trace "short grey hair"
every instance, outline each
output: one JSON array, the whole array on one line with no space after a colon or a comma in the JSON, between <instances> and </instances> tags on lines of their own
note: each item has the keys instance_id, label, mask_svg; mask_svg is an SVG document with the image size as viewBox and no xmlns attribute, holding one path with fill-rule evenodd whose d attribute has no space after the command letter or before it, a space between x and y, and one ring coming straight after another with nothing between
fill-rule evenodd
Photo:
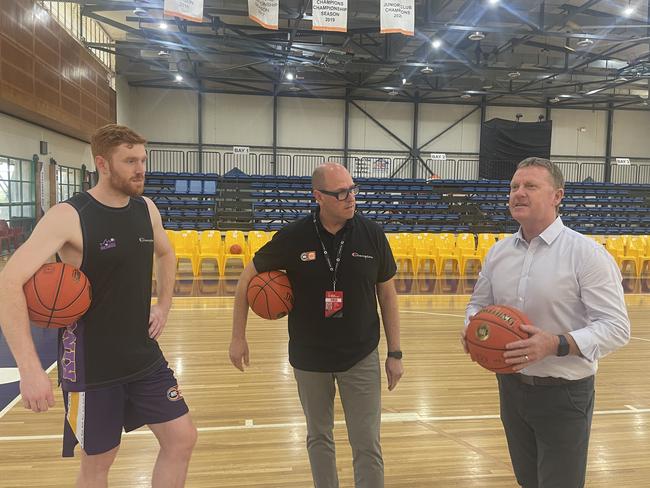
<instances>
[{"instance_id":1,"label":"short grey hair","mask_svg":"<svg viewBox=\"0 0 650 488\"><path fill-rule=\"evenodd\" d=\"M559 167L551 161L547 159L535 157L530 157L523 160L517 165L517 169L536 166L547 169L551 176L555 189L564 189L565 183L563 174Z\"/></svg>"}]
</instances>

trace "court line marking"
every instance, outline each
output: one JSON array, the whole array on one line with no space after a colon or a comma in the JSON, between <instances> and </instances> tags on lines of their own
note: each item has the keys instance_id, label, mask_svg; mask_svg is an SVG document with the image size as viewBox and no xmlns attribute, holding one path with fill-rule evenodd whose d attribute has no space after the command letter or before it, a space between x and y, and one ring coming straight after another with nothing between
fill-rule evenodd
<instances>
[{"instance_id":1,"label":"court line marking","mask_svg":"<svg viewBox=\"0 0 650 488\"><path fill-rule=\"evenodd\" d=\"M497 414L481 415L451 416L422 416L415 412L405 412L401 413L382 413L382 423L433 422L486 420L497 420L501 417ZM290 422L266 424L255 424L252 419L245 419L244 424L209 427L198 427L197 432L215 432L249 430L278 429L298 427L302 428L306 427L305 422ZM598 411L594 411L594 415L629 415L650 414L650 408L637 409L628 405L624 405L629 408ZM0 442L12 442L62 439L62 435L27 435L25 436L6 436L0 437ZM127 436L154 435L148 428L123 434ZM334 425L345 425L345 420L336 420Z\"/></svg>"},{"instance_id":2,"label":"court line marking","mask_svg":"<svg viewBox=\"0 0 650 488\"><path fill-rule=\"evenodd\" d=\"M1 412L0 410L0 418L1 420L6 413L7 413L21 400L22 396L20 394L12 400ZM56 365L56 361L53 363L47 368L46 373L49 374L53 369Z\"/></svg>"},{"instance_id":3,"label":"court line marking","mask_svg":"<svg viewBox=\"0 0 650 488\"><path fill-rule=\"evenodd\" d=\"M639 340L641 341L650 342L650 339L643 338L632 336L629 337L632 339Z\"/></svg>"}]
</instances>

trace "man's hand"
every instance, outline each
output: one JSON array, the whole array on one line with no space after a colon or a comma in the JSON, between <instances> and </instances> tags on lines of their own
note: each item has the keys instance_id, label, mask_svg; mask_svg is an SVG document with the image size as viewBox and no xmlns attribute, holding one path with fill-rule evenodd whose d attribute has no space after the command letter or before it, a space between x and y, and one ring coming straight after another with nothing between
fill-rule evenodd
<instances>
[{"instance_id":1,"label":"man's hand","mask_svg":"<svg viewBox=\"0 0 650 488\"><path fill-rule=\"evenodd\" d=\"M249 350L247 342L245 338L233 338L230 345L229 350L229 355L231 363L238 369L241 371L244 371L244 364L247 368L249 365Z\"/></svg>"},{"instance_id":2,"label":"man's hand","mask_svg":"<svg viewBox=\"0 0 650 488\"><path fill-rule=\"evenodd\" d=\"M149 337L156 341L161 334L166 324L169 311L169 309L161 306L157 304L151 306L149 322Z\"/></svg>"},{"instance_id":3,"label":"man's hand","mask_svg":"<svg viewBox=\"0 0 650 488\"><path fill-rule=\"evenodd\" d=\"M461 332L461 334L460 341L463 347L464 352L467 354L469 354L469 350L467 345L466 334L467 328L463 328L463 329Z\"/></svg>"},{"instance_id":4,"label":"man's hand","mask_svg":"<svg viewBox=\"0 0 650 488\"><path fill-rule=\"evenodd\" d=\"M557 336L531 325L523 324L520 329L532 335L528 339L516 341L506 344L507 351L504 354L505 362L513 366L513 370L518 371L528 366L533 363L551 355L556 355L559 341Z\"/></svg>"},{"instance_id":5,"label":"man's hand","mask_svg":"<svg viewBox=\"0 0 650 488\"><path fill-rule=\"evenodd\" d=\"M24 408L29 409L35 412L44 412L55 405L54 399L52 385L47 373L42 369L38 368L29 373L20 372L20 391Z\"/></svg>"},{"instance_id":6,"label":"man's hand","mask_svg":"<svg viewBox=\"0 0 650 488\"><path fill-rule=\"evenodd\" d=\"M391 391L395 388L397 384L403 375L403 369L402 360L390 357L388 357L385 363L385 367L388 383L388 390Z\"/></svg>"}]
</instances>

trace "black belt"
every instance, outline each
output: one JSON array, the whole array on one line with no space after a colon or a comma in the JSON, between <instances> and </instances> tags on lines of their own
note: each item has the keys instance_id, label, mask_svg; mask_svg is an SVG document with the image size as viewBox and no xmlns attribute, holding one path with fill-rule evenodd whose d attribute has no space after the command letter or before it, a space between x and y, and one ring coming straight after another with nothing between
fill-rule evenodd
<instances>
[{"instance_id":1,"label":"black belt","mask_svg":"<svg viewBox=\"0 0 650 488\"><path fill-rule=\"evenodd\" d=\"M520 382L528 385L537 386L555 386L573 384L588 380L594 377L592 376L594 375L583 378L575 380L569 380L564 378L550 377L544 377L530 376L518 373L514 373L513 377L517 378Z\"/></svg>"}]
</instances>

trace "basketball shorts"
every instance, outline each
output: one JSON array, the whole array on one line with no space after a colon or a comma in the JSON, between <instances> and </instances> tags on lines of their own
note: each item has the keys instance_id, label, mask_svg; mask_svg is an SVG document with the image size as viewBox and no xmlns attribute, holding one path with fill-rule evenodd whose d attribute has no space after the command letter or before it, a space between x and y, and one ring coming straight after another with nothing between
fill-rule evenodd
<instances>
[{"instance_id":1,"label":"basketball shorts","mask_svg":"<svg viewBox=\"0 0 650 488\"><path fill-rule=\"evenodd\" d=\"M93 455L104 453L120 445L122 430L129 432L144 425L168 422L189 412L173 373L166 361L162 361L160 367L146 377L133 382L100 389L95 389L82 392L63 392L65 413L62 457L73 457L75 445L80 444L86 454Z\"/></svg>"}]
</instances>

